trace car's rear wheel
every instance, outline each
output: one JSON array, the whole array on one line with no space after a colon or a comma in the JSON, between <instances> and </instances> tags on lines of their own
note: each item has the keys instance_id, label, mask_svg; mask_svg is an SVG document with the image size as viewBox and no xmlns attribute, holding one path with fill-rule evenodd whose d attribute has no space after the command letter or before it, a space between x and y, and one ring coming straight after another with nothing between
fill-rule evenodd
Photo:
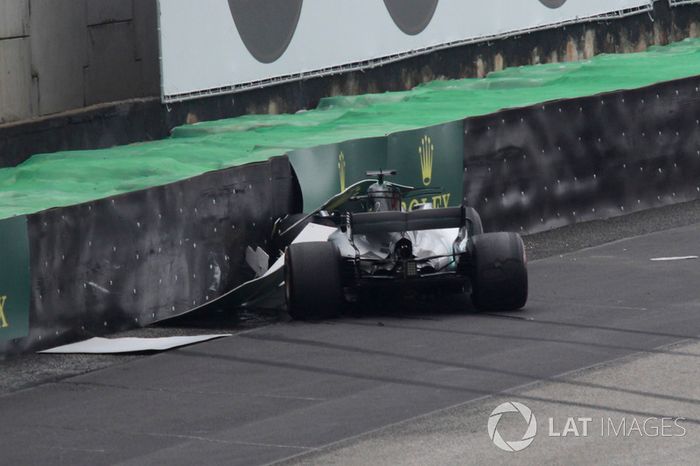
<instances>
[{"instance_id":1,"label":"car's rear wheel","mask_svg":"<svg viewBox=\"0 0 700 466\"><path fill-rule=\"evenodd\" d=\"M337 317L340 313L343 302L343 292L340 268L340 257L337 247L331 242L311 242L305 243L291 244L287 249L285 255L285 286L288 310L291 317L295 319L306 320L316 320Z\"/></svg>"},{"instance_id":2,"label":"car's rear wheel","mask_svg":"<svg viewBox=\"0 0 700 466\"><path fill-rule=\"evenodd\" d=\"M526 303L528 295L528 280L524 244L520 235L513 233L500 232L478 235L473 237L471 243L473 259L473 265L471 274L472 288L472 301L475 307L480 310L516 310L522 308Z\"/></svg>"}]
</instances>

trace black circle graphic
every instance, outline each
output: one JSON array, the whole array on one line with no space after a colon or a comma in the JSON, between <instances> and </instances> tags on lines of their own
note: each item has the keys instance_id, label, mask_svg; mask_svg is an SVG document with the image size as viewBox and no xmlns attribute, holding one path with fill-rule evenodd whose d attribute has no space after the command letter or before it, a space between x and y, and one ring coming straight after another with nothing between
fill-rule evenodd
<instances>
[{"instance_id":1,"label":"black circle graphic","mask_svg":"<svg viewBox=\"0 0 700 466\"><path fill-rule=\"evenodd\" d=\"M565 4L567 0L539 0L542 4L549 8L554 9L555 9L559 8Z\"/></svg>"},{"instance_id":2,"label":"black circle graphic","mask_svg":"<svg viewBox=\"0 0 700 466\"><path fill-rule=\"evenodd\" d=\"M303 0L227 0L235 23L241 38L249 52L259 61L263 63L272 63L282 56L291 42L298 24L302 8Z\"/></svg>"},{"instance_id":3,"label":"black circle graphic","mask_svg":"<svg viewBox=\"0 0 700 466\"><path fill-rule=\"evenodd\" d=\"M428 26L432 19L436 10L439 0L383 0L392 18L398 27L407 35L416 35L422 32Z\"/></svg>"}]
</instances>

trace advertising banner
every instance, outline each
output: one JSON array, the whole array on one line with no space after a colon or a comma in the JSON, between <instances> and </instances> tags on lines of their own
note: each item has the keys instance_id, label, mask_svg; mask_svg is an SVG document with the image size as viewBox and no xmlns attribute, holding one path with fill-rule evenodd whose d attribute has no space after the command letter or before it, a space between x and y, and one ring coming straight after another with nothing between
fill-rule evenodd
<instances>
[{"instance_id":1,"label":"advertising banner","mask_svg":"<svg viewBox=\"0 0 700 466\"><path fill-rule=\"evenodd\" d=\"M404 208L409 209L415 204L430 202L436 207L458 206L462 201L463 148L463 123L459 121L431 127L392 134L387 137L364 139L293 151L288 155L301 186L305 212L313 211L333 196L352 184L367 178L366 172L382 169L395 169L399 173L389 181L420 188L432 188L440 192L425 199L406 199Z\"/></svg>"},{"instance_id":2,"label":"advertising banner","mask_svg":"<svg viewBox=\"0 0 700 466\"><path fill-rule=\"evenodd\" d=\"M461 205L462 200L463 182L463 161L460 155L463 151L463 123L459 121L412 131L397 133L388 136L388 168L395 168L399 171L400 183L419 188L432 188L437 190L441 193L427 198L408 199L406 209L410 211L413 205L430 202L437 208Z\"/></svg>"},{"instance_id":3,"label":"advertising banner","mask_svg":"<svg viewBox=\"0 0 700 466\"><path fill-rule=\"evenodd\" d=\"M27 336L29 328L30 284L29 250L26 217L16 217L10 219L0 220L0 342Z\"/></svg>"},{"instance_id":4,"label":"advertising banner","mask_svg":"<svg viewBox=\"0 0 700 466\"><path fill-rule=\"evenodd\" d=\"M653 3L647 0L452 0L199 0L159 0L159 9L163 100L167 102L232 91L252 86L261 86L287 80L364 67L466 42L497 38L518 32L557 26L602 16L647 11Z\"/></svg>"},{"instance_id":5,"label":"advertising banner","mask_svg":"<svg viewBox=\"0 0 700 466\"><path fill-rule=\"evenodd\" d=\"M304 212L310 212L322 205L329 199L353 184L367 178L366 171L393 168L387 166L387 139L383 137L356 140L340 143L293 151L287 154L298 179L302 190ZM399 182L400 177L392 180Z\"/></svg>"}]
</instances>

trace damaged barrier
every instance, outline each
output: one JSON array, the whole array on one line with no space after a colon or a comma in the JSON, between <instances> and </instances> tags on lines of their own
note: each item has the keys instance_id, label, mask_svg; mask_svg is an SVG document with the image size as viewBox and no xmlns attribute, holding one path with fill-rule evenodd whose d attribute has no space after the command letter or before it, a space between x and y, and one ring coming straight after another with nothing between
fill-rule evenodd
<instances>
[{"instance_id":1,"label":"damaged barrier","mask_svg":"<svg viewBox=\"0 0 700 466\"><path fill-rule=\"evenodd\" d=\"M211 172L179 182L76 205L0 221L1 306L0 326L0 354L34 350L85 337L148 324L206 306L255 276L245 260L247 246L267 248L274 220L283 215L317 207L341 189L365 177L365 171L388 167L400 171L396 182L439 190L429 201L439 206L454 206L464 201L480 210L486 229L533 232L586 220L596 219L700 197L700 77L691 77L638 89L554 101L383 136L290 151L287 156Z\"/></svg>"},{"instance_id":2,"label":"damaged barrier","mask_svg":"<svg viewBox=\"0 0 700 466\"><path fill-rule=\"evenodd\" d=\"M245 264L245 253L248 245L266 247L274 220L290 211L300 210L290 165L284 156L267 161L208 173L180 182L69 207L56 209L0 222L2 237L0 279L3 308L10 327L0 330L0 354L16 353L148 324L188 312L216 299L238 284L253 278L253 273Z\"/></svg>"}]
</instances>

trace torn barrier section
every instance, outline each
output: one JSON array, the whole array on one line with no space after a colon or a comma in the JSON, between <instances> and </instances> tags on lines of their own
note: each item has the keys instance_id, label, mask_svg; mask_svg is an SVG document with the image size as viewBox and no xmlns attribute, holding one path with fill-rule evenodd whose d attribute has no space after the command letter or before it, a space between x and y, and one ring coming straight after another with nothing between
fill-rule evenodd
<instances>
[{"instance_id":1,"label":"torn barrier section","mask_svg":"<svg viewBox=\"0 0 700 466\"><path fill-rule=\"evenodd\" d=\"M395 169L399 173L389 181L416 187L434 188L438 193L422 199L406 199L404 208L409 209L420 203L430 202L437 207L458 206L462 200L463 144L463 123L458 121L415 130L394 133L384 137L361 139L307 149L292 151L288 155L299 182L306 212L312 211L336 194L355 183L367 178L366 172L382 169Z\"/></svg>"},{"instance_id":2,"label":"torn barrier section","mask_svg":"<svg viewBox=\"0 0 700 466\"><path fill-rule=\"evenodd\" d=\"M46 348L54 345L148 324L185 313L213 301L239 284L254 277L245 263L245 251L248 246L266 247L275 218L300 208L289 163L284 156L267 161L208 173L184 181L70 207L50 210L17 219L0 221L0 232L2 236L0 278L3 309L12 333L3 328L0 332L0 355Z\"/></svg>"},{"instance_id":3,"label":"torn barrier section","mask_svg":"<svg viewBox=\"0 0 700 466\"><path fill-rule=\"evenodd\" d=\"M535 232L588 220L605 218L644 209L697 199L700 195L700 78L694 77L659 84L644 88L552 102L466 119L464 123L464 186L465 200L480 211L486 231L501 229Z\"/></svg>"}]
</instances>

